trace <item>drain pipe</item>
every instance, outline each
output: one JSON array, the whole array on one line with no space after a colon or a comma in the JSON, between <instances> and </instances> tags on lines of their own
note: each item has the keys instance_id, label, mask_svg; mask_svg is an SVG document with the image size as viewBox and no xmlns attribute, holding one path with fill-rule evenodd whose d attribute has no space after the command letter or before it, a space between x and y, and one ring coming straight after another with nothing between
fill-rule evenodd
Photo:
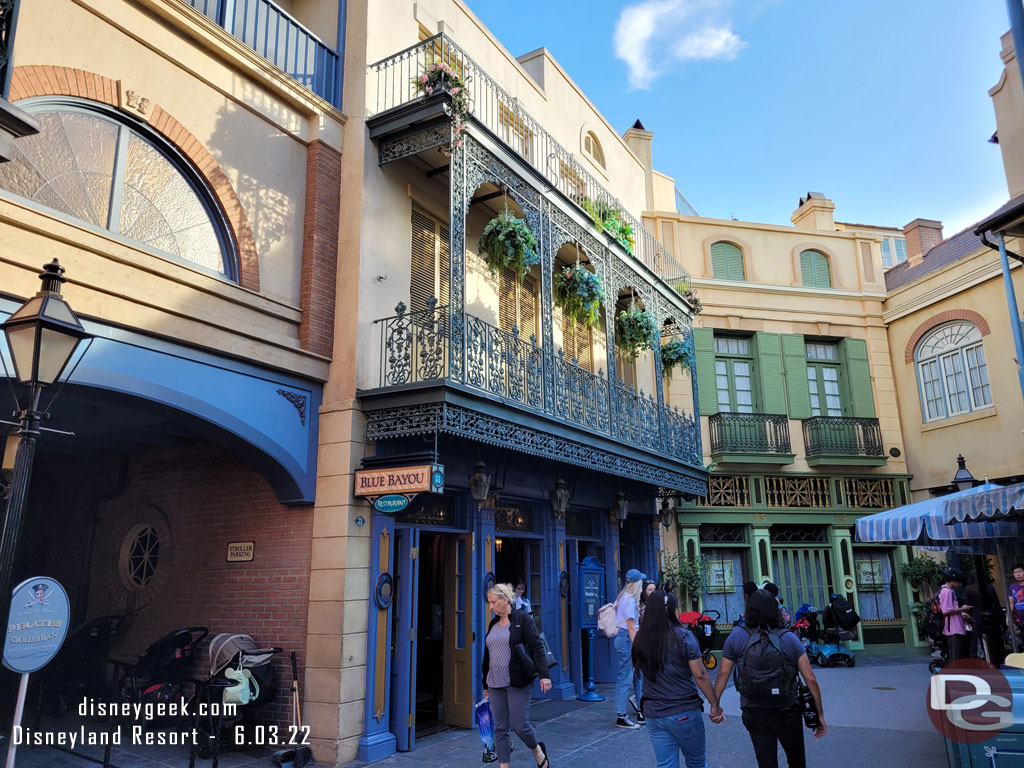
<instances>
[{"instance_id":1,"label":"drain pipe","mask_svg":"<svg viewBox=\"0 0 1024 768\"><path fill-rule=\"evenodd\" d=\"M998 235L998 241L1003 279L1007 297L1007 301L1010 314L1011 328L1015 346L1018 375L1022 396L1024 398L1024 333L1017 303L1016 296L1009 265L1008 252L1005 246L1005 235L1001 231Z\"/></svg>"}]
</instances>

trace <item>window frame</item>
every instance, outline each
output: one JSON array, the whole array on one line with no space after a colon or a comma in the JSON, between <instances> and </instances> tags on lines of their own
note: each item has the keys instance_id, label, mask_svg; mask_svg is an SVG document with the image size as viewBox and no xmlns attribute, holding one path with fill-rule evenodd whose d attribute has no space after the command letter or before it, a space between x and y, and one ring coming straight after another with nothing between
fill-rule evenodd
<instances>
[{"instance_id":1,"label":"window frame","mask_svg":"<svg viewBox=\"0 0 1024 768\"><path fill-rule=\"evenodd\" d=\"M596 135L593 131L588 130L584 132L583 141L583 150L586 155L603 170L607 170L606 160L602 145Z\"/></svg>"},{"instance_id":2,"label":"window frame","mask_svg":"<svg viewBox=\"0 0 1024 768\"><path fill-rule=\"evenodd\" d=\"M115 239L121 243L235 284L240 284L240 261L238 248L228 219L207 181L180 150L144 122L100 102L68 96L40 96L19 100L15 105L30 115L58 112L76 113L108 121L117 129L114 164L112 169L111 194L107 214L108 226L102 227L72 214L52 208L38 201L0 187L0 195L6 195L58 219ZM208 216L220 247L224 271L218 271L134 239L118 231L121 199L123 193L128 141L133 134L161 156L179 173L196 196Z\"/></svg>"},{"instance_id":3,"label":"window frame","mask_svg":"<svg viewBox=\"0 0 1024 768\"><path fill-rule=\"evenodd\" d=\"M922 336L915 347L913 363L918 387L919 400L924 423L932 423L991 408L994 404L983 335L976 324L963 320L956 320L935 326ZM976 336L922 356L922 349L931 342L931 338L954 326L969 327L964 337ZM958 374L962 381L963 389L953 393L949 387L950 373L955 382ZM934 402L941 406L941 412L931 415L931 406ZM977 390L987 395L987 402L978 402ZM976 371L982 371L977 385L973 382ZM975 366L971 365L970 352L974 352ZM966 403L966 408L960 408L961 396ZM954 395L958 404L954 408Z\"/></svg>"},{"instance_id":4,"label":"window frame","mask_svg":"<svg viewBox=\"0 0 1024 768\"><path fill-rule=\"evenodd\" d=\"M882 236L881 248L882 262L884 268L887 269L898 265L906 261L908 257L905 238L893 236Z\"/></svg>"},{"instance_id":5,"label":"window frame","mask_svg":"<svg viewBox=\"0 0 1024 768\"><path fill-rule=\"evenodd\" d=\"M745 256L742 248L735 243L725 240L720 240L711 244L709 250L711 257L713 278L734 281L746 281L745 270ZM725 267L725 274L718 274L714 268L715 248L721 245L735 250L739 257L739 276L734 276L729 267L729 256L733 254L728 249L724 255Z\"/></svg>"},{"instance_id":6,"label":"window frame","mask_svg":"<svg viewBox=\"0 0 1024 768\"><path fill-rule=\"evenodd\" d=\"M757 385L757 371L754 337L723 334L714 334L713 339L715 354L716 400L720 413L760 413L760 400ZM735 366L737 363L746 364L748 368L747 377L750 381L750 410L740 410L737 395ZM723 374L719 373L718 365L720 361L726 365L725 375L728 381L729 393L729 408L724 410L720 397L722 390L717 387L718 376ZM718 342L732 339L746 342L746 352L739 352L719 351Z\"/></svg>"},{"instance_id":7,"label":"window frame","mask_svg":"<svg viewBox=\"0 0 1024 768\"><path fill-rule=\"evenodd\" d=\"M846 389L846 377L839 342L804 337L804 344L808 375L808 395L811 417L831 417L835 418L848 416L850 412L851 399ZM838 409L839 413L831 413L827 400L828 394L825 389L825 385L828 380L823 372L827 369L834 369L836 373L837 396L840 404ZM833 350L835 354L831 357L812 357L810 351L812 346L819 346ZM818 388L818 392L811 392L810 385L812 372ZM818 413L814 413L815 407L812 400L816 395L819 399ZM820 407L824 397L824 408Z\"/></svg>"}]
</instances>

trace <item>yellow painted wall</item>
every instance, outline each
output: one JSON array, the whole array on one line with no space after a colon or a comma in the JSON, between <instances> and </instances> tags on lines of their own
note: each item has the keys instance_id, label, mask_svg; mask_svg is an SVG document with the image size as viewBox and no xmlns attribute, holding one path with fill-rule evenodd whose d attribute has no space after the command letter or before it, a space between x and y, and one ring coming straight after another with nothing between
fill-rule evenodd
<instances>
[{"instance_id":1,"label":"yellow painted wall","mask_svg":"<svg viewBox=\"0 0 1024 768\"><path fill-rule=\"evenodd\" d=\"M999 144L1001 150L1009 195L1013 197L1024 193L1024 91L1022 87L1020 72L1010 33L1002 35L1000 56L1005 67L998 82L989 92L992 99L997 121Z\"/></svg>"}]
</instances>

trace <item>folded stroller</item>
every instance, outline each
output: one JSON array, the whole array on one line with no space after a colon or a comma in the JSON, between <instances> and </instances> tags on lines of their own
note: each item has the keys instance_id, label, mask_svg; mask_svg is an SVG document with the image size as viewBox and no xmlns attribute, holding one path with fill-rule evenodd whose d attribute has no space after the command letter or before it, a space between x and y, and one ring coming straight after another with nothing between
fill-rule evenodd
<instances>
[{"instance_id":1,"label":"folded stroller","mask_svg":"<svg viewBox=\"0 0 1024 768\"><path fill-rule=\"evenodd\" d=\"M251 636L243 634L220 633L211 640L208 651L210 673L202 694L209 704L219 704L221 707L207 707L209 714L201 718L199 724L198 755L205 759L219 753L219 747L228 741L229 729L241 722L251 707L273 701L276 696L277 680L272 658L283 651L278 647L259 647Z\"/></svg>"}]
</instances>

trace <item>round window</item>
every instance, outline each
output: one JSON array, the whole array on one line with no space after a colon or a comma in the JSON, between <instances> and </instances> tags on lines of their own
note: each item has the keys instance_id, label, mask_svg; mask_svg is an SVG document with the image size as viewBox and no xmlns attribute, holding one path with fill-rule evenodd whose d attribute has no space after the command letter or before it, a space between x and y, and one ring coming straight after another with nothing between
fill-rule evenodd
<instances>
[{"instance_id":1,"label":"round window","mask_svg":"<svg viewBox=\"0 0 1024 768\"><path fill-rule=\"evenodd\" d=\"M122 582L130 589L143 589L152 581L159 563L160 543L158 532L155 527L146 522L133 527L126 535L121 548L119 564L119 571Z\"/></svg>"}]
</instances>

